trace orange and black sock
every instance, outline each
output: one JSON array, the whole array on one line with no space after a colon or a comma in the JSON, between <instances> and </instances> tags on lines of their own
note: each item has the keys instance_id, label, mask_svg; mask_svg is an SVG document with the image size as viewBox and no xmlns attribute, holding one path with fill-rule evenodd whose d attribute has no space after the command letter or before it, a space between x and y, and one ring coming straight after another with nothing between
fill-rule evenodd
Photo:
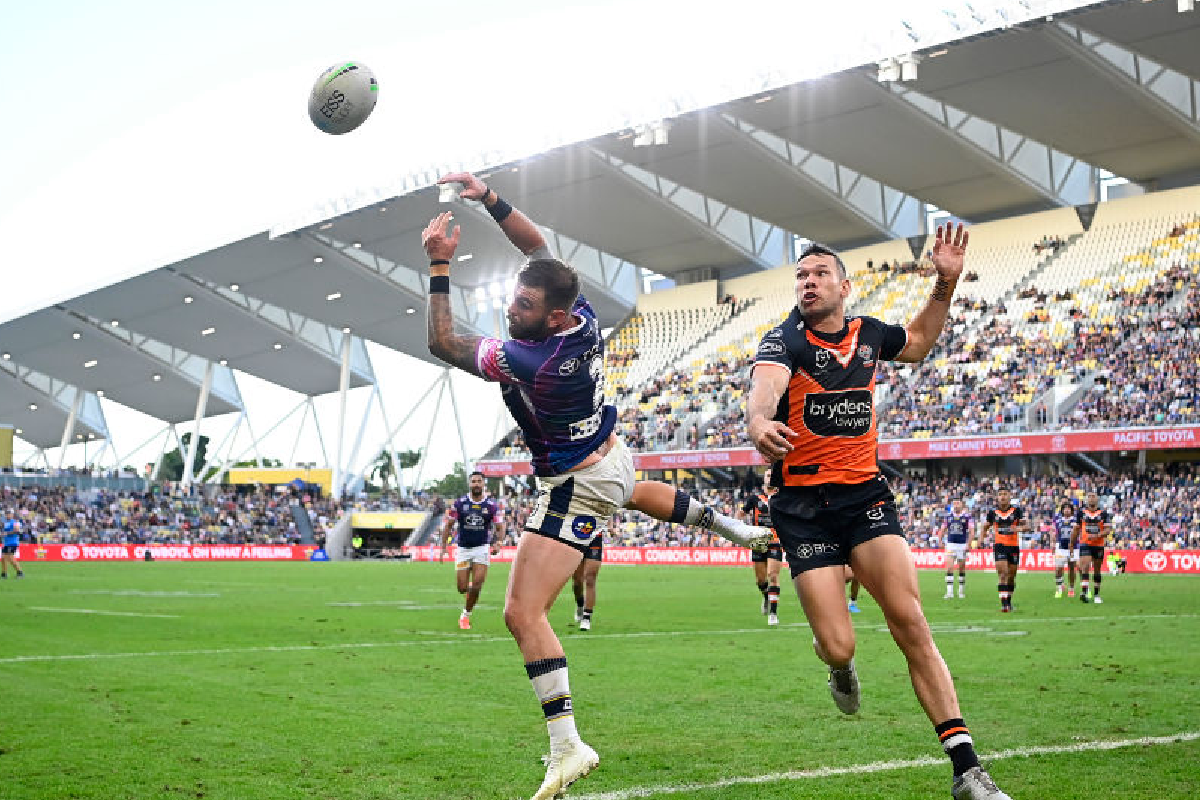
<instances>
[{"instance_id":1,"label":"orange and black sock","mask_svg":"<svg viewBox=\"0 0 1200 800\"><path fill-rule=\"evenodd\" d=\"M973 741L965 724L961 718L954 718L941 723L935 726L935 731L944 750L952 760L954 775L956 777L973 768L979 766L979 760L973 748Z\"/></svg>"}]
</instances>

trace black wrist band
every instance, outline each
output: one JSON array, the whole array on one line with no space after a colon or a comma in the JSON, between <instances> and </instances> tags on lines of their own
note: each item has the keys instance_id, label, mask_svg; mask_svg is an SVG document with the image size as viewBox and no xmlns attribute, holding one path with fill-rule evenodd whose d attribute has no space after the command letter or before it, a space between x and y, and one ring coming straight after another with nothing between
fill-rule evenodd
<instances>
[{"instance_id":1,"label":"black wrist band","mask_svg":"<svg viewBox=\"0 0 1200 800\"><path fill-rule=\"evenodd\" d=\"M436 259L430 261L430 266L443 265L449 265L450 261L446 259Z\"/></svg>"},{"instance_id":2,"label":"black wrist band","mask_svg":"<svg viewBox=\"0 0 1200 800\"><path fill-rule=\"evenodd\" d=\"M491 206L485 206L486 209L496 222L500 223L510 215L513 210L511 205L497 195L496 202Z\"/></svg>"},{"instance_id":3,"label":"black wrist band","mask_svg":"<svg viewBox=\"0 0 1200 800\"><path fill-rule=\"evenodd\" d=\"M449 276L430 276L429 283L429 294L450 294L450 280Z\"/></svg>"},{"instance_id":4,"label":"black wrist band","mask_svg":"<svg viewBox=\"0 0 1200 800\"><path fill-rule=\"evenodd\" d=\"M485 189L484 193L480 196L479 202L486 204L486 199L488 195L492 190L485 185Z\"/></svg>"}]
</instances>

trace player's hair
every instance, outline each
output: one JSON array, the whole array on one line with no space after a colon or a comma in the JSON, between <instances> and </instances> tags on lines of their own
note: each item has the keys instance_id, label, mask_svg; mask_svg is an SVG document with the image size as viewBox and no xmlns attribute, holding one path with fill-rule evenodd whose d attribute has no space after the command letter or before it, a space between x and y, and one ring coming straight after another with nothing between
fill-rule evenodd
<instances>
[{"instance_id":1,"label":"player's hair","mask_svg":"<svg viewBox=\"0 0 1200 800\"><path fill-rule=\"evenodd\" d=\"M468 477L469 478L473 477L477 475L486 479L486 477L484 473L478 470L475 470L470 473Z\"/></svg>"},{"instance_id":2,"label":"player's hair","mask_svg":"<svg viewBox=\"0 0 1200 800\"><path fill-rule=\"evenodd\" d=\"M578 275L572 267L556 259L535 259L530 261L518 272L517 282L529 288L539 288L543 290L547 309L551 311L560 309L570 311L579 293L580 283Z\"/></svg>"},{"instance_id":3,"label":"player's hair","mask_svg":"<svg viewBox=\"0 0 1200 800\"><path fill-rule=\"evenodd\" d=\"M847 269L839 254L831 248L820 243L812 242L806 246L797 259L797 263L807 257L814 255L824 255L833 257L839 270L840 277L845 280L848 276Z\"/></svg>"}]
</instances>

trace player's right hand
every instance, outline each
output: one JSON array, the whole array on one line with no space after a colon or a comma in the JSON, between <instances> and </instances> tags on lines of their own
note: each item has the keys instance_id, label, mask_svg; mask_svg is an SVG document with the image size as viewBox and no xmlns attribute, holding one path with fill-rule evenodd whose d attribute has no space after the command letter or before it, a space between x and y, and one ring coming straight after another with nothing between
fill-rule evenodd
<instances>
[{"instance_id":1,"label":"player's right hand","mask_svg":"<svg viewBox=\"0 0 1200 800\"><path fill-rule=\"evenodd\" d=\"M748 435L752 443L762 456L770 463L780 460L795 448L788 440L788 437L797 437L796 433L783 423L775 420L769 420L764 417L760 417L751 421L748 427Z\"/></svg>"},{"instance_id":2,"label":"player's right hand","mask_svg":"<svg viewBox=\"0 0 1200 800\"><path fill-rule=\"evenodd\" d=\"M451 212L443 212L433 219L422 232L422 244L430 260L441 260L452 261L460 238L460 226L455 225L451 232L449 228L450 223L453 219Z\"/></svg>"},{"instance_id":3,"label":"player's right hand","mask_svg":"<svg viewBox=\"0 0 1200 800\"><path fill-rule=\"evenodd\" d=\"M462 185L459 194L463 199L481 201L488 190L484 182L474 175L468 172L457 172L444 175L436 182L440 185L451 183L458 183Z\"/></svg>"}]
</instances>

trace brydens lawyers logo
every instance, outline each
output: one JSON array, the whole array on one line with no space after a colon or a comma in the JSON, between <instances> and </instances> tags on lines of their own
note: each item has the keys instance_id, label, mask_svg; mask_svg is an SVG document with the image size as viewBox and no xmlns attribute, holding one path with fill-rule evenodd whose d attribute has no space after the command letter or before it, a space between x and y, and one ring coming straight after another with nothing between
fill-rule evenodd
<instances>
[{"instance_id":1,"label":"brydens lawyers logo","mask_svg":"<svg viewBox=\"0 0 1200 800\"><path fill-rule=\"evenodd\" d=\"M69 561L77 560L80 556L80 547L73 545L66 545L61 548L60 553L62 559Z\"/></svg>"},{"instance_id":2,"label":"brydens lawyers logo","mask_svg":"<svg viewBox=\"0 0 1200 800\"><path fill-rule=\"evenodd\" d=\"M584 539L589 539L594 535L596 528L596 520L593 516L582 515L576 517L572 523L571 529L573 533L577 538Z\"/></svg>"},{"instance_id":3,"label":"brydens lawyers logo","mask_svg":"<svg viewBox=\"0 0 1200 800\"><path fill-rule=\"evenodd\" d=\"M1145 554L1143 558L1143 564L1149 571L1156 572L1161 572L1167 567L1167 558L1163 553L1156 551L1152 551Z\"/></svg>"}]
</instances>

